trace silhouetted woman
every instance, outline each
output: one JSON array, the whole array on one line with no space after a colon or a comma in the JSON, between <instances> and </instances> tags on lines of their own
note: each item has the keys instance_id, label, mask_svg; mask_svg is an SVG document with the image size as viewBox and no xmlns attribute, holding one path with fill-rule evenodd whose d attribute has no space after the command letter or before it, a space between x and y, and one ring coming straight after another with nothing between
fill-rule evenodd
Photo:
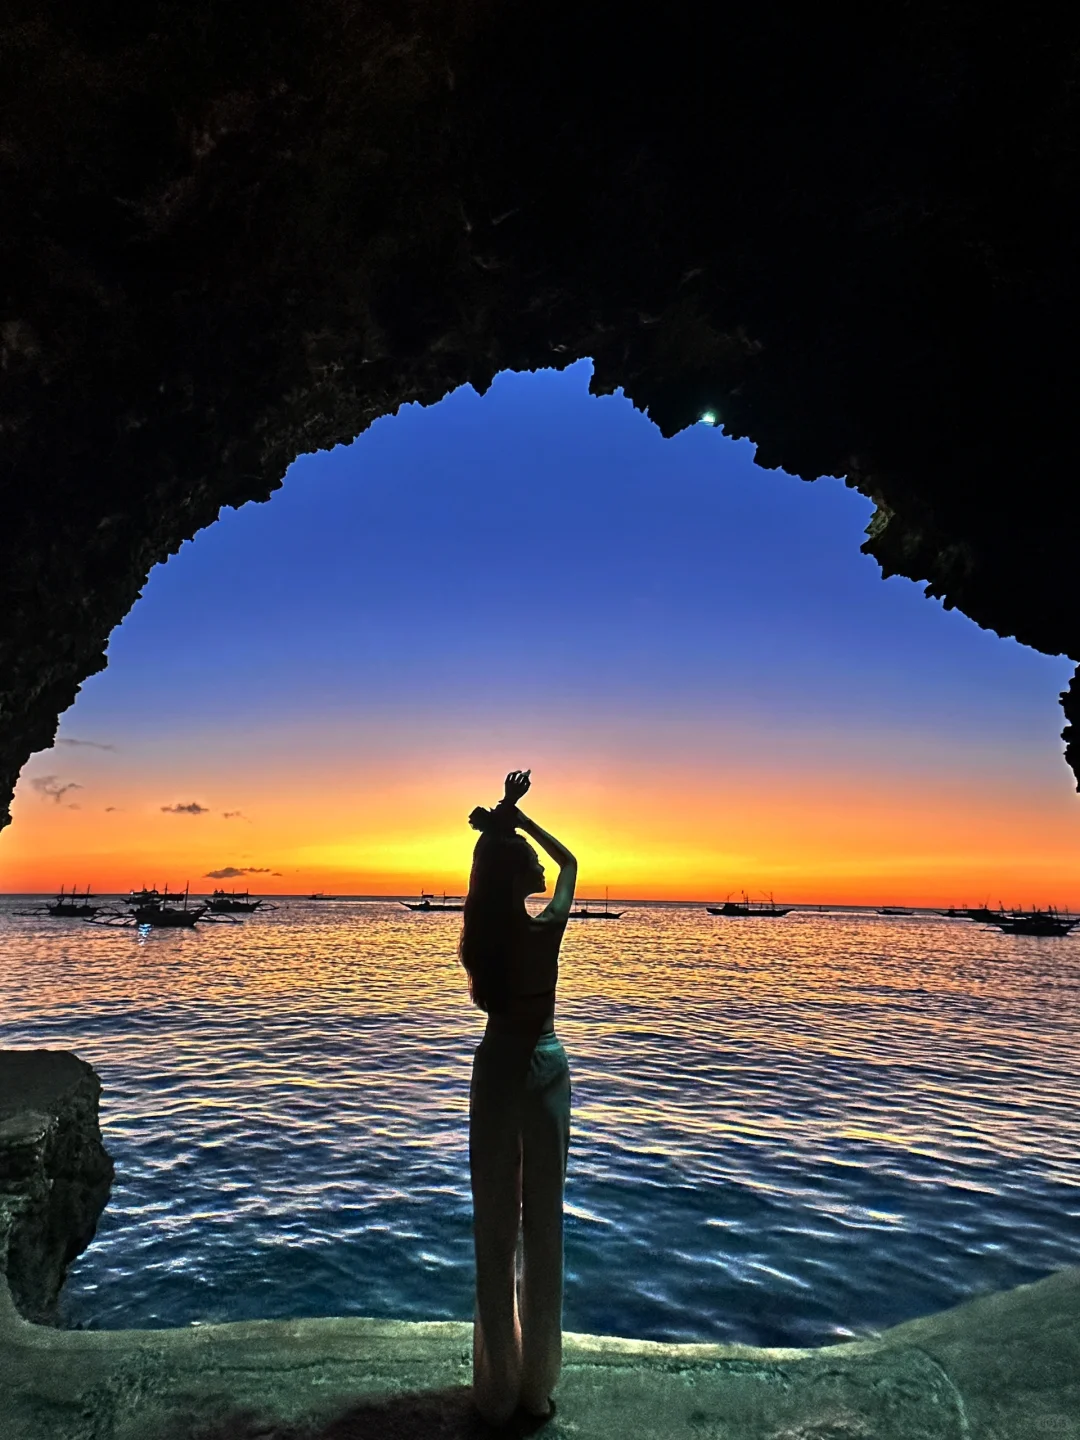
<instances>
[{"instance_id":1,"label":"silhouetted woman","mask_svg":"<svg viewBox=\"0 0 1080 1440\"><path fill-rule=\"evenodd\" d=\"M559 949L575 891L577 861L562 844L523 814L516 805L530 785L528 770L507 775L504 799L491 810L477 806L468 819L481 834L476 842L459 951L474 1003L488 1013L487 1026L475 1054L470 1095L470 1165L474 1210L476 1274L473 1369L474 1400L483 1418L500 1425L520 1406L535 1415L551 1413L551 1396L560 1371L563 1279L563 1193L569 1137L570 1081L566 1056L553 1028ZM531 836L560 867L552 901L535 917L526 910L525 897L545 891L545 874L536 852L517 830Z\"/></svg>"}]
</instances>

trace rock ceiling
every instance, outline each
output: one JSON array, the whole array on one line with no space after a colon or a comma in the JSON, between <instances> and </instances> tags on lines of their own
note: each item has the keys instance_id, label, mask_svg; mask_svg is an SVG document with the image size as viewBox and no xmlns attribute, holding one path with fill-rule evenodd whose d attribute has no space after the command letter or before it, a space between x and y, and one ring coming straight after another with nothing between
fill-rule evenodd
<instances>
[{"instance_id":1,"label":"rock ceiling","mask_svg":"<svg viewBox=\"0 0 1080 1440\"><path fill-rule=\"evenodd\" d=\"M183 0L85 6L51 0L9 0L1 20L0 421L0 813L26 756L48 746L82 679L103 667L106 639L137 598L150 569L229 505L267 498L296 454L346 441L406 401L432 402L466 380L482 389L496 372L595 359L594 390L622 388L669 435L712 409L730 433L756 442L758 462L804 476L841 475L878 504L866 547L887 574L905 574L983 626L1045 651L1080 657L1073 464L1078 266L1076 222L1080 12L1037 4L1007 12L919 3L830 19L815 7L546 5L409 0Z\"/></svg>"}]
</instances>

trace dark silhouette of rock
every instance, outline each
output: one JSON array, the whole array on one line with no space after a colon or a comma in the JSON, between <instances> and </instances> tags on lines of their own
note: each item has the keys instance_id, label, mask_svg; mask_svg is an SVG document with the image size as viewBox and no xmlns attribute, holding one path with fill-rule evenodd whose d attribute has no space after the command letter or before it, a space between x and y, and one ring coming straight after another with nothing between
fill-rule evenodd
<instances>
[{"instance_id":1,"label":"dark silhouette of rock","mask_svg":"<svg viewBox=\"0 0 1080 1440\"><path fill-rule=\"evenodd\" d=\"M866 547L887 574L907 575L984 626L1044 650L1080 656L1073 555L1080 494L1072 475L1078 278L1076 223L1079 13L1040 2L993 21L974 8L915 3L858 15L787 5L634 7L316 0L74 7L55 0L11 0L0 23L4 100L0 121L0 422L0 811L26 755L48 745L81 680L103 666L106 637L135 601L150 569L229 505L267 498L296 454L347 440L406 401L431 402L467 380L482 390L496 372L596 358L595 390L622 387L669 435L711 409L730 433L756 441L759 462L804 476L841 475L878 503Z\"/></svg>"},{"instance_id":2,"label":"dark silhouette of rock","mask_svg":"<svg viewBox=\"0 0 1080 1440\"><path fill-rule=\"evenodd\" d=\"M103 1147L98 1122L100 1083L92 1067L69 1052L1 1050L0 1055L0 1287L5 1279L17 1310L27 1319L44 1324L55 1320L57 1299L70 1262L90 1243L109 1194L114 1165Z\"/></svg>"}]
</instances>

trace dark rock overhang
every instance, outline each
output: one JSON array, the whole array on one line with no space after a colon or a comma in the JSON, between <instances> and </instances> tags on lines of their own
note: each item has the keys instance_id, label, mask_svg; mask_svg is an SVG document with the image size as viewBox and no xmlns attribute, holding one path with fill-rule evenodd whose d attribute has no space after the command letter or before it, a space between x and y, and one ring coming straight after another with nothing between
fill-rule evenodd
<instances>
[{"instance_id":1,"label":"dark rock overhang","mask_svg":"<svg viewBox=\"0 0 1080 1440\"><path fill-rule=\"evenodd\" d=\"M2 220L0 583L0 814L26 756L48 746L82 679L103 667L106 638L135 601L150 569L229 505L267 498L296 454L346 441L406 401L432 402L466 380L483 389L496 372L595 358L594 390L621 387L669 435L707 410L758 445L758 462L803 476L842 475L879 505L866 546L887 574L907 575L981 625L1045 651L1080 657L1073 543L1079 501L1071 473L1078 259L1074 216L1080 16L1041 4L1004 13L923 3L830 16L813 7L546 5L320 0L84 6L11 0L0 23Z\"/></svg>"}]
</instances>

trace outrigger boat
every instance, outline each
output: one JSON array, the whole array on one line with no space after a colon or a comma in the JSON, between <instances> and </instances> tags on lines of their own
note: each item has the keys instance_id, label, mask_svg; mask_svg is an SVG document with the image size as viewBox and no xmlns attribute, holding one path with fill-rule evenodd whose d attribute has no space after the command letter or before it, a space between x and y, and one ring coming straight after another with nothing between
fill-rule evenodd
<instances>
[{"instance_id":1,"label":"outrigger boat","mask_svg":"<svg viewBox=\"0 0 1080 1440\"><path fill-rule=\"evenodd\" d=\"M233 890L227 894L223 889L215 889L206 907L213 913L253 913L265 902L260 898L252 899L248 891L238 894Z\"/></svg>"},{"instance_id":2,"label":"outrigger boat","mask_svg":"<svg viewBox=\"0 0 1080 1440\"><path fill-rule=\"evenodd\" d=\"M1067 912L1064 916L1052 906L1044 910L1016 911L996 916L991 923L1007 934L1042 936L1066 936L1080 923L1080 917L1071 917Z\"/></svg>"},{"instance_id":3,"label":"outrigger boat","mask_svg":"<svg viewBox=\"0 0 1080 1440\"><path fill-rule=\"evenodd\" d=\"M981 907L953 906L935 912L946 918L963 918L985 923L995 923L1006 913L1003 904L999 900L999 907L996 911L991 909L985 904Z\"/></svg>"},{"instance_id":4,"label":"outrigger boat","mask_svg":"<svg viewBox=\"0 0 1080 1440\"><path fill-rule=\"evenodd\" d=\"M434 895L427 892L422 892L419 901L399 901L406 908L415 912L463 912L465 907L463 897L450 897L444 892L441 901L436 899Z\"/></svg>"},{"instance_id":5,"label":"outrigger boat","mask_svg":"<svg viewBox=\"0 0 1080 1440\"><path fill-rule=\"evenodd\" d=\"M208 901L190 901L189 886L181 894L170 895L167 884L161 893L154 887L149 889L144 885L140 891L131 891L126 902L130 908L126 911L106 910L96 915L83 917L90 923L111 928L193 928L199 923L242 925L241 919L221 914L211 914Z\"/></svg>"},{"instance_id":6,"label":"outrigger boat","mask_svg":"<svg viewBox=\"0 0 1080 1440\"><path fill-rule=\"evenodd\" d=\"M169 897L167 884L164 892L156 898L134 903L132 913L136 924L160 928L193 928L207 909L205 902L198 902L189 909L189 887L186 887L182 897L176 895ZM182 900L182 905L169 903L170 898L175 902Z\"/></svg>"},{"instance_id":7,"label":"outrigger boat","mask_svg":"<svg viewBox=\"0 0 1080 1440\"><path fill-rule=\"evenodd\" d=\"M965 905L958 907L950 907L936 912L946 918L964 918L983 923L997 923L1006 913L1003 906L999 900L999 907L996 911L991 909L986 905L979 907L969 907Z\"/></svg>"},{"instance_id":8,"label":"outrigger boat","mask_svg":"<svg viewBox=\"0 0 1080 1440\"><path fill-rule=\"evenodd\" d=\"M57 918L86 918L96 914L99 907L90 905L89 902L92 897L89 885L83 893L77 893L74 886L69 894L65 894L63 885L55 901L46 905L46 913Z\"/></svg>"},{"instance_id":9,"label":"outrigger boat","mask_svg":"<svg viewBox=\"0 0 1080 1440\"><path fill-rule=\"evenodd\" d=\"M911 916L915 913L912 909L900 906L884 906L878 908L877 913L884 916Z\"/></svg>"},{"instance_id":10,"label":"outrigger boat","mask_svg":"<svg viewBox=\"0 0 1080 1440\"><path fill-rule=\"evenodd\" d=\"M995 911L986 906L971 908L963 912L971 920L982 923L997 924L1006 914L1003 906L999 900L999 909Z\"/></svg>"},{"instance_id":11,"label":"outrigger boat","mask_svg":"<svg viewBox=\"0 0 1080 1440\"><path fill-rule=\"evenodd\" d=\"M599 900L580 900L578 909L572 909L569 913L569 918L608 920L616 920L622 915L623 911L613 912L609 910L608 891L605 887L604 910L590 910L589 905L599 905Z\"/></svg>"},{"instance_id":12,"label":"outrigger boat","mask_svg":"<svg viewBox=\"0 0 1080 1440\"><path fill-rule=\"evenodd\" d=\"M140 891L131 890L126 898L127 902L132 905L156 903L161 900L160 894L156 887L148 889L144 885Z\"/></svg>"},{"instance_id":13,"label":"outrigger boat","mask_svg":"<svg viewBox=\"0 0 1080 1440\"><path fill-rule=\"evenodd\" d=\"M732 902L728 897L722 906L706 906L708 913L729 918L779 918L789 913L792 907L777 907L770 892L768 903L750 901L747 892L743 891L743 902Z\"/></svg>"}]
</instances>

